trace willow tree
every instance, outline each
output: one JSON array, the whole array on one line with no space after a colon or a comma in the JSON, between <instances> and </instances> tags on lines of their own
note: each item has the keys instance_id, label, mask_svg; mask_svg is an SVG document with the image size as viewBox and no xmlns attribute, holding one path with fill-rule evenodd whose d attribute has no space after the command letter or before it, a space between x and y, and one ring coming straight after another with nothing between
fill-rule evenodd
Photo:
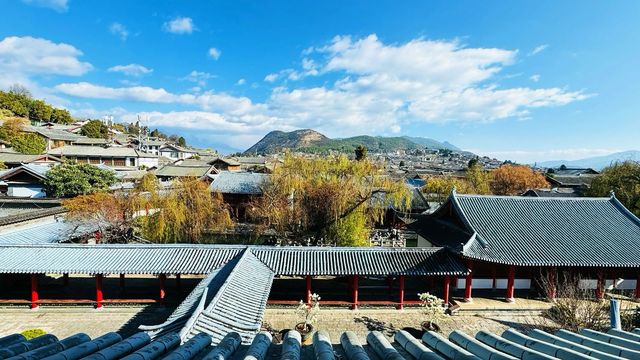
<instances>
[{"instance_id":1,"label":"willow tree","mask_svg":"<svg viewBox=\"0 0 640 360\"><path fill-rule=\"evenodd\" d=\"M187 179L174 182L174 186L171 190L155 193L149 180L148 178L140 185L150 191L149 195L151 211L148 215L140 218L142 236L151 241L163 243L173 243L182 242L195 243L206 242L203 237L207 231L224 229L232 224L228 211L220 195L211 193L206 183L196 179Z\"/></svg>"},{"instance_id":2,"label":"willow tree","mask_svg":"<svg viewBox=\"0 0 640 360\"><path fill-rule=\"evenodd\" d=\"M303 242L308 238L317 244L323 238L325 242L343 246L366 246L371 226L382 220L389 206L404 210L410 207L410 191L402 181L395 181L382 174L382 167L375 163L365 159L358 161L349 160L346 156L334 156L323 158L310 158L287 154L282 165L276 167L269 181L265 186L262 197L258 199L249 213L251 217L262 222L266 227L275 230L280 237L295 242Z\"/></svg>"}]
</instances>

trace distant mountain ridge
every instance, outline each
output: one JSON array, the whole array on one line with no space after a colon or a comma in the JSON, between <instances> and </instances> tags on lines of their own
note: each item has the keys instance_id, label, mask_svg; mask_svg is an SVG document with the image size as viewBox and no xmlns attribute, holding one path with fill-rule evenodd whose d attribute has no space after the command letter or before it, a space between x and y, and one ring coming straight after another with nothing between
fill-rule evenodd
<instances>
[{"instance_id":1,"label":"distant mountain ridge","mask_svg":"<svg viewBox=\"0 0 640 360\"><path fill-rule=\"evenodd\" d=\"M607 155L574 160L556 160L540 162L536 164L539 167L557 167L564 165L570 168L592 168L596 170L601 170L605 167L617 162L621 162L629 160L636 161L640 161L640 151L636 150L628 150L630 151L619 152Z\"/></svg>"},{"instance_id":2,"label":"distant mountain ridge","mask_svg":"<svg viewBox=\"0 0 640 360\"><path fill-rule=\"evenodd\" d=\"M313 153L326 153L332 151L348 153L352 153L358 145L365 145L370 152L381 152L394 151L404 149L422 149L426 147L433 149L438 149L461 150L448 142L440 142L436 140L428 138L402 136L404 137L388 137L361 135L353 137L332 139L312 129L302 129L289 132L277 131L270 132L255 144L245 151L245 155L264 154L271 154L281 152L285 150L292 150Z\"/></svg>"}]
</instances>

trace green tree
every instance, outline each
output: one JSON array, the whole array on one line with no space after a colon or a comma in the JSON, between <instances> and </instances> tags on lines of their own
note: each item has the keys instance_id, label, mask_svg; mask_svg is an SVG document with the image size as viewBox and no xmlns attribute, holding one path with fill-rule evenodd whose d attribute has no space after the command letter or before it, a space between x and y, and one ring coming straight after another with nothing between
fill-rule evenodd
<instances>
[{"instance_id":1,"label":"green tree","mask_svg":"<svg viewBox=\"0 0 640 360\"><path fill-rule=\"evenodd\" d=\"M47 178L44 184L44 189L48 197L66 198L80 195L84 195L106 190L112 185L116 183L117 179L114 171L103 169L90 164L82 164L68 162L54 167L47 173Z\"/></svg>"},{"instance_id":2,"label":"green tree","mask_svg":"<svg viewBox=\"0 0 640 360\"><path fill-rule=\"evenodd\" d=\"M614 191L616 198L620 200L626 207L636 215L640 217L640 163L633 161L626 161L621 163L617 163L603 169L600 175L593 180L590 191L590 196L608 196L610 191Z\"/></svg>"},{"instance_id":3,"label":"green tree","mask_svg":"<svg viewBox=\"0 0 640 360\"><path fill-rule=\"evenodd\" d=\"M266 228L274 230L280 238L300 242L307 238L317 240L324 239L328 242L346 246L361 246L367 244L368 235L374 223L382 220L389 204L403 210L410 207L411 193L403 181L395 181L379 174L380 166L368 160L356 161L349 160L345 155L311 159L306 157L287 154L282 164L275 168L269 182L264 185L263 196L256 200L254 206L250 207L249 215Z\"/></svg>"},{"instance_id":4,"label":"green tree","mask_svg":"<svg viewBox=\"0 0 640 360\"><path fill-rule=\"evenodd\" d=\"M29 113L29 104L31 101L31 99L27 97L22 95L9 92L0 91L0 108L5 109L11 111L13 115L21 117L27 117Z\"/></svg>"},{"instance_id":5,"label":"green tree","mask_svg":"<svg viewBox=\"0 0 640 360\"><path fill-rule=\"evenodd\" d=\"M33 121L46 122L50 121L53 112L53 108L42 100L34 100L30 102L29 111L29 119Z\"/></svg>"},{"instance_id":6,"label":"green tree","mask_svg":"<svg viewBox=\"0 0 640 360\"><path fill-rule=\"evenodd\" d=\"M109 129L102 121L98 120L91 120L81 127L80 134L92 138L108 138L109 134Z\"/></svg>"},{"instance_id":7,"label":"green tree","mask_svg":"<svg viewBox=\"0 0 640 360\"><path fill-rule=\"evenodd\" d=\"M34 133L23 133L11 139L11 145L14 150L20 153L34 155L43 153L46 149L46 140L40 136Z\"/></svg>"},{"instance_id":8,"label":"green tree","mask_svg":"<svg viewBox=\"0 0 640 360\"><path fill-rule=\"evenodd\" d=\"M23 119L25 118L11 117L4 121L0 127L0 139L10 142L15 138L20 135L28 121L29 120Z\"/></svg>"},{"instance_id":9,"label":"green tree","mask_svg":"<svg viewBox=\"0 0 640 360\"><path fill-rule=\"evenodd\" d=\"M366 159L368 151L367 147L363 145L358 145L355 150L355 156L356 160L360 161Z\"/></svg>"},{"instance_id":10,"label":"green tree","mask_svg":"<svg viewBox=\"0 0 640 360\"><path fill-rule=\"evenodd\" d=\"M185 138L181 136L177 139L177 145L182 147L186 147L187 144Z\"/></svg>"},{"instance_id":11,"label":"green tree","mask_svg":"<svg viewBox=\"0 0 640 360\"><path fill-rule=\"evenodd\" d=\"M491 194L492 173L485 170L477 163L471 165L465 172L465 178L469 185L469 191L475 194Z\"/></svg>"},{"instance_id":12,"label":"green tree","mask_svg":"<svg viewBox=\"0 0 640 360\"><path fill-rule=\"evenodd\" d=\"M72 124L74 121L68 110L62 109L54 108L50 119L53 122L60 124Z\"/></svg>"}]
</instances>

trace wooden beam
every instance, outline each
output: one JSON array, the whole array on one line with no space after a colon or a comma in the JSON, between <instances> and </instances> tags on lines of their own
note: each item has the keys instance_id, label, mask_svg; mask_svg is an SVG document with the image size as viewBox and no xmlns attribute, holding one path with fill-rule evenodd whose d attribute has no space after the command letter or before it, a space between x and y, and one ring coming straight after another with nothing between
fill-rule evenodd
<instances>
[{"instance_id":1,"label":"wooden beam","mask_svg":"<svg viewBox=\"0 0 640 360\"><path fill-rule=\"evenodd\" d=\"M159 300L162 304L164 302L166 295L165 287L166 279L166 275L164 274L160 274L159 277L159 287L160 285L159 294Z\"/></svg>"},{"instance_id":2,"label":"wooden beam","mask_svg":"<svg viewBox=\"0 0 640 360\"><path fill-rule=\"evenodd\" d=\"M554 300L556 299L557 291L555 283L555 278L556 268L554 267L550 267L547 271L547 282L548 284L547 295L550 300Z\"/></svg>"},{"instance_id":3,"label":"wooden beam","mask_svg":"<svg viewBox=\"0 0 640 360\"><path fill-rule=\"evenodd\" d=\"M506 301L509 302L515 302L514 294L515 272L515 266L512 265L508 267L508 277L507 286Z\"/></svg>"},{"instance_id":4,"label":"wooden beam","mask_svg":"<svg viewBox=\"0 0 640 360\"><path fill-rule=\"evenodd\" d=\"M39 298L38 287L38 274L31 274L31 301L30 308L32 309L36 309L39 307L38 302Z\"/></svg>"},{"instance_id":5,"label":"wooden beam","mask_svg":"<svg viewBox=\"0 0 640 360\"><path fill-rule=\"evenodd\" d=\"M95 276L96 280L96 306L95 304L96 309L101 309L103 306L103 295L102 284L103 276L102 274L98 274Z\"/></svg>"},{"instance_id":6,"label":"wooden beam","mask_svg":"<svg viewBox=\"0 0 640 360\"><path fill-rule=\"evenodd\" d=\"M310 305L311 303L311 296L312 292L311 283L311 277L312 276L308 275L306 277L306 292L305 296L306 304Z\"/></svg>"},{"instance_id":7,"label":"wooden beam","mask_svg":"<svg viewBox=\"0 0 640 360\"><path fill-rule=\"evenodd\" d=\"M64 273L63 276L63 286L65 286L65 287L69 285L69 275L68 273Z\"/></svg>"},{"instance_id":8,"label":"wooden beam","mask_svg":"<svg viewBox=\"0 0 640 360\"><path fill-rule=\"evenodd\" d=\"M400 275L399 280L399 304L398 309L402 310L404 307L405 287L405 277L404 275Z\"/></svg>"},{"instance_id":9,"label":"wooden beam","mask_svg":"<svg viewBox=\"0 0 640 360\"><path fill-rule=\"evenodd\" d=\"M352 302L353 300L352 310L357 310L358 306L358 283L359 279L357 275L354 275L352 281Z\"/></svg>"},{"instance_id":10,"label":"wooden beam","mask_svg":"<svg viewBox=\"0 0 640 360\"><path fill-rule=\"evenodd\" d=\"M472 260L468 260L467 265L469 269L469 273L466 275L465 280L465 284L464 299L462 299L466 302L472 302L472 283L473 273L472 275L473 267L473 262Z\"/></svg>"},{"instance_id":11,"label":"wooden beam","mask_svg":"<svg viewBox=\"0 0 640 360\"><path fill-rule=\"evenodd\" d=\"M605 279L603 271L600 269L597 274L597 275L596 298L600 300L604 298L604 296L605 290L604 292Z\"/></svg>"},{"instance_id":12,"label":"wooden beam","mask_svg":"<svg viewBox=\"0 0 640 360\"><path fill-rule=\"evenodd\" d=\"M443 300L445 305L448 305L449 301L450 287L450 276L448 275L444 277L443 292Z\"/></svg>"},{"instance_id":13,"label":"wooden beam","mask_svg":"<svg viewBox=\"0 0 640 360\"><path fill-rule=\"evenodd\" d=\"M122 291L125 287L125 274L123 273L122 272L119 276L119 285Z\"/></svg>"}]
</instances>

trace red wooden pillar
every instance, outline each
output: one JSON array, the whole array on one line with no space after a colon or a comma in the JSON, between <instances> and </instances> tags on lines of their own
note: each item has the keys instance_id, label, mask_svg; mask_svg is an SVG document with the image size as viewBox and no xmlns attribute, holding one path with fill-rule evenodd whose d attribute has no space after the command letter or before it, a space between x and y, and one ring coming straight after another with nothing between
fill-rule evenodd
<instances>
[{"instance_id":1,"label":"red wooden pillar","mask_svg":"<svg viewBox=\"0 0 640 360\"><path fill-rule=\"evenodd\" d=\"M159 293L159 300L161 303L164 302L166 294L165 288L166 276L165 274L160 274L159 277L159 288L160 286Z\"/></svg>"},{"instance_id":2,"label":"red wooden pillar","mask_svg":"<svg viewBox=\"0 0 640 360\"><path fill-rule=\"evenodd\" d=\"M306 277L306 295L305 293L306 304L310 305L311 303L311 296L312 292L311 283L311 277L312 276L308 275Z\"/></svg>"},{"instance_id":3,"label":"red wooden pillar","mask_svg":"<svg viewBox=\"0 0 640 360\"><path fill-rule=\"evenodd\" d=\"M547 295L550 300L555 300L556 298L557 291L555 281L555 276L556 268L552 267L547 270L547 280L548 284Z\"/></svg>"},{"instance_id":4,"label":"red wooden pillar","mask_svg":"<svg viewBox=\"0 0 640 360\"><path fill-rule=\"evenodd\" d=\"M38 274L31 274L31 301L30 308L32 309L36 309L39 307L38 302L39 298L38 287Z\"/></svg>"},{"instance_id":5,"label":"red wooden pillar","mask_svg":"<svg viewBox=\"0 0 640 360\"><path fill-rule=\"evenodd\" d=\"M473 264L472 260L468 260L468 261L467 265L469 269L469 273L466 275L465 282L464 301L467 302L472 302L472 280Z\"/></svg>"},{"instance_id":6,"label":"red wooden pillar","mask_svg":"<svg viewBox=\"0 0 640 360\"><path fill-rule=\"evenodd\" d=\"M103 276L102 274L98 274L94 277L96 277L96 309L101 309L103 306L103 295L102 284Z\"/></svg>"},{"instance_id":7,"label":"red wooden pillar","mask_svg":"<svg viewBox=\"0 0 640 360\"><path fill-rule=\"evenodd\" d=\"M68 286L69 282L69 275L68 273L64 273L63 276L63 286Z\"/></svg>"},{"instance_id":8,"label":"red wooden pillar","mask_svg":"<svg viewBox=\"0 0 640 360\"><path fill-rule=\"evenodd\" d=\"M509 302L515 302L514 295L515 271L515 266L511 265L513 266L509 266L508 271L507 292L506 297L506 301Z\"/></svg>"},{"instance_id":9,"label":"red wooden pillar","mask_svg":"<svg viewBox=\"0 0 640 360\"><path fill-rule=\"evenodd\" d=\"M122 291L125 287L125 274L123 273L122 272L119 276L119 285Z\"/></svg>"},{"instance_id":10,"label":"red wooden pillar","mask_svg":"<svg viewBox=\"0 0 640 360\"><path fill-rule=\"evenodd\" d=\"M404 307L404 303L405 287L405 279L404 275L400 275L399 280L399 305L398 307L401 311Z\"/></svg>"},{"instance_id":11,"label":"red wooden pillar","mask_svg":"<svg viewBox=\"0 0 640 360\"><path fill-rule=\"evenodd\" d=\"M443 300L445 305L448 305L449 301L450 283L450 276L448 275L444 277L443 294Z\"/></svg>"},{"instance_id":12,"label":"red wooden pillar","mask_svg":"<svg viewBox=\"0 0 640 360\"><path fill-rule=\"evenodd\" d=\"M357 275L355 275L354 277L353 275L352 286L352 293L353 301L352 310L357 310L358 306L358 282L359 280Z\"/></svg>"},{"instance_id":13,"label":"red wooden pillar","mask_svg":"<svg viewBox=\"0 0 640 360\"><path fill-rule=\"evenodd\" d=\"M178 289L181 288L181 274L176 274L175 277L176 282L176 286Z\"/></svg>"},{"instance_id":14,"label":"red wooden pillar","mask_svg":"<svg viewBox=\"0 0 640 360\"><path fill-rule=\"evenodd\" d=\"M596 296L596 298L600 300L604 298L604 285L605 281L603 272L600 269L597 274Z\"/></svg>"},{"instance_id":15,"label":"red wooden pillar","mask_svg":"<svg viewBox=\"0 0 640 360\"><path fill-rule=\"evenodd\" d=\"M636 299L640 299L640 273L638 273L637 278L635 290L635 297Z\"/></svg>"}]
</instances>

